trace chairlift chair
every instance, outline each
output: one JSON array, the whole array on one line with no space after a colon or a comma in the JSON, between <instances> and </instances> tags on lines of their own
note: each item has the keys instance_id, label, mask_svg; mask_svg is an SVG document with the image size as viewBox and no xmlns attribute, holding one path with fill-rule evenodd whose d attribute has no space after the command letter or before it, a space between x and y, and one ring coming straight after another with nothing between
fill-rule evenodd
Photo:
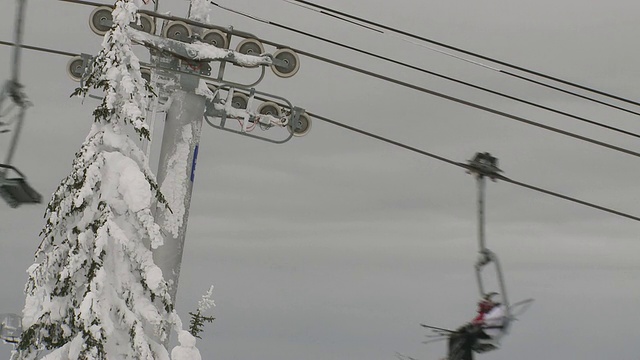
<instances>
[{"instance_id":1,"label":"chairlift chair","mask_svg":"<svg viewBox=\"0 0 640 360\"><path fill-rule=\"evenodd\" d=\"M0 164L0 196L13 208L15 208L22 204L35 203L42 203L42 196L27 183L26 176L13 166L10 165ZM6 177L8 170L15 172L19 176L10 178Z\"/></svg>"},{"instance_id":2,"label":"chairlift chair","mask_svg":"<svg viewBox=\"0 0 640 360\"><path fill-rule=\"evenodd\" d=\"M0 317L0 338L4 341L2 342L14 344L19 343L22 332L22 319L19 315L13 314L2 314Z\"/></svg>"},{"instance_id":3,"label":"chairlift chair","mask_svg":"<svg viewBox=\"0 0 640 360\"><path fill-rule=\"evenodd\" d=\"M31 105L22 89L22 86L19 81L19 72L20 56L22 45L22 34L24 11L26 0L19 0L17 6L16 19L16 23L14 31L15 41L14 40L12 75L11 79L6 82L4 87L0 93L0 105L8 98L12 100L14 104L20 108L17 117L17 123L14 130L5 164L0 164L0 196L13 208L26 203L40 203L42 200L42 196L27 184L25 176L16 168L10 164L16 148L24 119L26 108ZM6 177L10 170L18 176L11 178Z\"/></svg>"}]
</instances>

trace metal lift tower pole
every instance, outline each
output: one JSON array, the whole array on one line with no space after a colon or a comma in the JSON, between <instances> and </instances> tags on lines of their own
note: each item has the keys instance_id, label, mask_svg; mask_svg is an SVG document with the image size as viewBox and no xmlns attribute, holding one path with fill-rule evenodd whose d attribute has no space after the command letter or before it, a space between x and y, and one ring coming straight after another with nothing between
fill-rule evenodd
<instances>
[{"instance_id":1,"label":"metal lift tower pole","mask_svg":"<svg viewBox=\"0 0 640 360\"><path fill-rule=\"evenodd\" d=\"M182 199L173 199L184 203L175 205L185 210L183 214L176 213L177 209L172 209L174 213L165 215L161 210L158 220L160 224L165 223L168 216L180 216L177 233L164 232L164 244L153 251L154 261L161 269L164 277L170 284L169 292L172 300L175 304L186 233L189 211L194 180L196 163L206 101L205 97L195 94L194 90L199 80L196 76L182 74L181 79L182 88L172 93L172 101L166 117L159 161L158 176L158 184L173 187L170 191L175 194L185 195ZM185 164L175 162L180 159L184 160L184 154L189 151Z\"/></svg>"}]
</instances>

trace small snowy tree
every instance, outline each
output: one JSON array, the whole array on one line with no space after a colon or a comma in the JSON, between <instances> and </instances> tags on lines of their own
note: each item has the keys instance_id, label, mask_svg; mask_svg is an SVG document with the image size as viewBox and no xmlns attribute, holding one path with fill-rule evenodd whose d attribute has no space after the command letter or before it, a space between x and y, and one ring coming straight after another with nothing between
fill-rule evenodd
<instances>
[{"instance_id":1,"label":"small snowy tree","mask_svg":"<svg viewBox=\"0 0 640 360\"><path fill-rule=\"evenodd\" d=\"M164 203L145 155L124 131L131 125L140 138L148 138L149 132L144 119L148 103L148 88L141 76L139 62L131 48L131 42L125 32L125 27L136 18L138 6L133 0L118 0L113 11L114 26L104 37L103 48L93 63L93 69L87 80L87 86L104 90L105 98L94 112L95 121L85 141L76 155L71 173L62 181L48 205L45 216L46 224L41 233L43 240L36 253L36 262L28 269L27 296L23 316L24 332L13 359L33 359L45 355L44 359L169 359L168 352L162 344L172 326L182 326L174 310L161 270L154 264L150 248L156 248L162 244L160 229L151 211L156 202Z\"/></svg>"},{"instance_id":2,"label":"small snowy tree","mask_svg":"<svg viewBox=\"0 0 640 360\"><path fill-rule=\"evenodd\" d=\"M211 323L216 319L212 316L208 316L204 315L208 310L215 306L215 302L212 298L213 286L211 286L209 290L203 295L201 299L198 303L198 307L196 312L189 312L190 317L191 316L189 329L189 333L196 338L201 339L200 334L203 330L205 323Z\"/></svg>"}]
</instances>

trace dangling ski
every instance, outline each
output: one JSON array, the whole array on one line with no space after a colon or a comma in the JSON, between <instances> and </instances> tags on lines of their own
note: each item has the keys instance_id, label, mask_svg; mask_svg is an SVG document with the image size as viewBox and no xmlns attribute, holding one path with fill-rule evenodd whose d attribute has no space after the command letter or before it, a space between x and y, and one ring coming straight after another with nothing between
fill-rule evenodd
<instances>
[{"instance_id":1,"label":"dangling ski","mask_svg":"<svg viewBox=\"0 0 640 360\"><path fill-rule=\"evenodd\" d=\"M450 333L457 333L457 331L443 328L432 326L421 323L420 322L420 326L437 331L441 332Z\"/></svg>"}]
</instances>

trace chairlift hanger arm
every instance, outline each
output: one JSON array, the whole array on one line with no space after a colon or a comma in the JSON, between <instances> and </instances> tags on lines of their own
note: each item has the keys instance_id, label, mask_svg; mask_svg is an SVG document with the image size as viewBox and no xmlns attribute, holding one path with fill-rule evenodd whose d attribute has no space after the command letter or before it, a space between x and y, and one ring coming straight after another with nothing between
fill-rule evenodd
<instances>
[{"instance_id":1,"label":"chairlift hanger arm","mask_svg":"<svg viewBox=\"0 0 640 360\"><path fill-rule=\"evenodd\" d=\"M16 24L14 30L14 43L15 45L13 53L12 81L16 84L18 84L19 80L21 57L22 38L23 32L23 24L26 0L17 0L16 17Z\"/></svg>"},{"instance_id":2,"label":"chairlift hanger arm","mask_svg":"<svg viewBox=\"0 0 640 360\"><path fill-rule=\"evenodd\" d=\"M497 255L488 249L484 249L481 253L479 258L475 265L475 271L477 279L479 291L481 296L487 295L482 276L482 269L486 266L492 263L494 264L502 303L505 307L506 315L509 316L509 303L507 294L506 283L503 274L501 265Z\"/></svg>"},{"instance_id":3,"label":"chairlift hanger arm","mask_svg":"<svg viewBox=\"0 0 640 360\"><path fill-rule=\"evenodd\" d=\"M16 104L20 106L20 110L18 114L17 122L6 157L5 164L10 165L13 159L14 154L17 147L18 141L22 128L26 111L25 110L28 103L26 96L22 91L19 81L20 63L20 57L22 45L22 34L23 22L26 0L17 0L16 17L16 23L14 31L14 50L12 73L12 79L6 83L4 93L9 95Z\"/></svg>"}]
</instances>

